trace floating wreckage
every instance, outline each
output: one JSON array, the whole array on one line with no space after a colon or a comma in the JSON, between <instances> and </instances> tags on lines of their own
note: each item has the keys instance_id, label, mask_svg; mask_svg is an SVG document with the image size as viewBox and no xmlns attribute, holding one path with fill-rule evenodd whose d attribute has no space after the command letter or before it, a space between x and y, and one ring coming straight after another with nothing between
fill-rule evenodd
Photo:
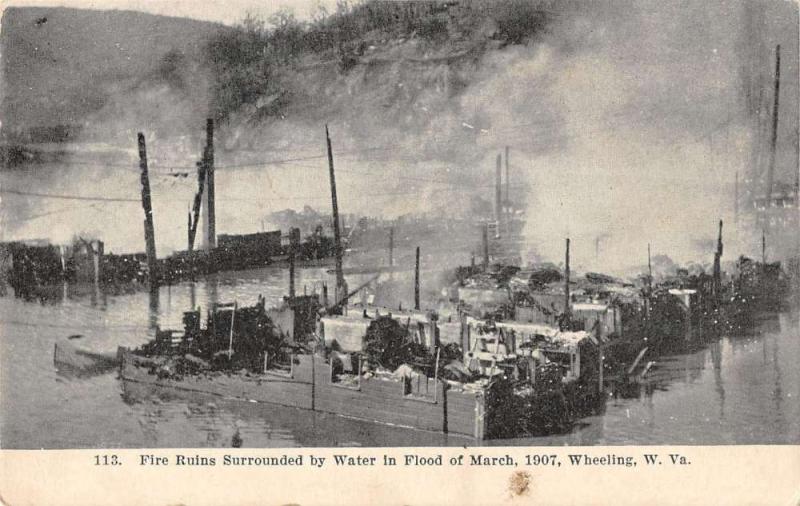
<instances>
[{"instance_id":1,"label":"floating wreckage","mask_svg":"<svg viewBox=\"0 0 800 506\"><path fill-rule=\"evenodd\" d=\"M459 434L481 439L530 435L565 430L587 406L594 406L599 395L596 381L599 343L587 332L563 332L548 326L486 321L463 316L456 321L440 321L436 312L396 311L386 308L343 306L341 315L323 312L313 333L289 332L277 320L292 321L293 309L266 310L262 299L253 307L219 306L210 310L203 327L197 310L185 313L183 332L160 331L154 340L135 350L119 348L121 380L132 381L329 413L376 422L432 431Z\"/></svg>"}]
</instances>

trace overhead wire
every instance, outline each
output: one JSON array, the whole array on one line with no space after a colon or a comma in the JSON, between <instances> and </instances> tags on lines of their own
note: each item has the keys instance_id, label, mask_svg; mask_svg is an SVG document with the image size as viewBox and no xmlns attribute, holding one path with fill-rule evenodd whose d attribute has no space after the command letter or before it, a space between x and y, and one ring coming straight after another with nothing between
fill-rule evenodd
<instances>
[{"instance_id":1,"label":"overhead wire","mask_svg":"<svg viewBox=\"0 0 800 506\"><path fill-rule=\"evenodd\" d=\"M480 131L485 136L511 131L534 136L545 133L550 136L549 141L557 140L559 135L552 127L563 124L564 120L528 122ZM264 160L257 160L227 164L215 164L215 170L221 170L243 168L257 168L266 166L290 164L296 162L325 159L328 154L322 153L314 155L294 156ZM584 116L583 120L589 123L596 120L608 120L630 116L637 116L644 121L660 114L655 111L644 113L640 110L629 110L625 109L614 113L590 116ZM76 166L91 166L119 168L135 172L139 171L135 161L128 163L108 163L93 161L81 161L71 160L58 163L59 165ZM381 146L374 146L363 148L335 151L333 156L340 157L373 152L404 150L404 146L398 143ZM149 169L151 173L172 175L174 171L179 170L183 171L196 169L195 165L170 164L164 165L151 161ZM463 138L437 142L437 146L444 146L464 143ZM719 124L718 129L734 121L730 119ZM561 138L568 139L577 136L560 134ZM528 127L538 127L540 130L519 130ZM604 126L600 125L594 130L602 130ZM586 129L580 134L586 134ZM492 147L484 146L487 150ZM705 132L705 136L711 132ZM504 143L500 142L498 146Z\"/></svg>"},{"instance_id":2,"label":"overhead wire","mask_svg":"<svg viewBox=\"0 0 800 506\"><path fill-rule=\"evenodd\" d=\"M16 189L0 188L0 193L31 197L83 201L121 203L142 202L139 198L92 196L72 194L57 194L27 191ZM306 161L325 158L327 154L279 159L275 159L264 162L223 165L214 168L232 168L255 167L266 165L294 164L300 167L323 170L324 167L295 163L299 161ZM482 187L467 184L463 185L459 182L405 175L391 174L392 179L406 180L462 187L458 189L442 189L436 191L474 191ZM338 152L337 156L344 156L358 153L382 151L390 151L398 146L396 145L353 150L349 150ZM594 131L605 130L608 125L598 125L590 129L585 129L578 133L570 135L557 134L555 138L567 139L585 135ZM340 168L338 172L381 177L386 177L388 173L372 171L362 171ZM732 123L733 119L729 117L726 121L719 122L706 132L701 138L706 137ZM384 196L405 195L420 192L416 189L412 191L380 193L370 193L371 196ZM164 179L174 175L173 173L151 172L152 177ZM97 164L101 166L125 168L138 171L128 165L114 164ZM220 196L220 200L241 201L257 201L262 199L227 198ZM273 197L265 200L315 200L307 197L277 199ZM654 113L646 114L636 111L643 120L656 114ZM530 132L517 130L516 135L530 135ZM553 139L540 138L540 142L553 142ZM543 123L530 123L517 126L537 125ZM174 187L177 181L171 181L170 187ZM454 165L445 169L458 168ZM76 163L66 162L67 166ZM188 182L193 178L186 177ZM508 137L503 140L508 142ZM179 167L184 169L188 167Z\"/></svg>"}]
</instances>

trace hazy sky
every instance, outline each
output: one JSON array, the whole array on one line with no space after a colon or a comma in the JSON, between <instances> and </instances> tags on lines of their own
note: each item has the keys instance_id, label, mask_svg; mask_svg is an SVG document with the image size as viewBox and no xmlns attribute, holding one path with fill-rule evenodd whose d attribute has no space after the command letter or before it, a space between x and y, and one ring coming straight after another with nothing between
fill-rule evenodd
<instances>
[{"instance_id":1,"label":"hazy sky","mask_svg":"<svg viewBox=\"0 0 800 506\"><path fill-rule=\"evenodd\" d=\"M50 7L59 6L89 9L115 9L140 11L154 14L198 19L219 22L230 25L240 21L248 12L261 17L267 17L282 7L290 7L298 17L306 17L320 4L331 10L335 8L336 0L283 0L275 1L253 0L200 1L194 0L0 0L1 6L37 6Z\"/></svg>"},{"instance_id":2,"label":"hazy sky","mask_svg":"<svg viewBox=\"0 0 800 506\"><path fill-rule=\"evenodd\" d=\"M274 211L311 205L326 212L329 200L322 124L331 123L335 149L354 153L337 157L341 208L348 212L397 216L410 211L466 209L492 186L496 154L509 145L518 199L527 205L526 245L547 259L561 259L564 237L571 237L574 258L611 268L631 261L631 251L640 259L651 242L655 254L666 253L678 261L708 260L713 251L718 218L732 224L735 177L762 173L767 164L752 162L753 142L767 143L769 128L757 133L753 114L744 107L746 86L754 76L754 89L763 88L763 124L769 126L775 44L782 44L781 110L775 180L792 183L796 169L797 83L797 10L780 0L752 4L745 0L610 0L585 2L586 8L564 9L539 40L488 51L470 65L408 62L396 54L421 58L423 50L409 42L375 49L381 59L399 58L389 66L360 65L346 72L331 72L327 66L308 66L286 78L297 99L281 118L254 124L247 109L231 116L218 133L217 226L227 234L259 231L263 217ZM141 208L138 204L138 173L134 158L116 162L130 170L107 171L101 166L82 166L78 161L55 172L25 171L4 174L10 188L36 187L53 194L128 198L126 205L93 202L72 207L59 200L8 198L7 217L25 225L10 230L9 237L46 237L65 244L75 234L102 238L113 252L141 251ZM173 165L192 168L199 144L182 154L177 137L202 131L197 120L178 122L193 107L204 107L204 101L155 84L120 93L109 87L107 105L92 118L108 132L169 130L177 136L149 139L158 249L165 254L185 245L186 213L196 190L192 178L178 179L167 171ZM318 0L258 3L254 0L227 0L201 8L190 0L68 0L13 0L13 5L41 5L134 10L234 24L249 12L264 17L291 3L297 16L307 16ZM761 243L743 236L741 245L726 242L731 251L747 253ZM747 5L765 9L764 20L750 26ZM252 162L299 159L310 155L320 157L286 165ZM36 216L60 213L59 228ZM596 241L601 234L612 238L598 256ZM321 0L331 10L336 0Z\"/></svg>"}]
</instances>

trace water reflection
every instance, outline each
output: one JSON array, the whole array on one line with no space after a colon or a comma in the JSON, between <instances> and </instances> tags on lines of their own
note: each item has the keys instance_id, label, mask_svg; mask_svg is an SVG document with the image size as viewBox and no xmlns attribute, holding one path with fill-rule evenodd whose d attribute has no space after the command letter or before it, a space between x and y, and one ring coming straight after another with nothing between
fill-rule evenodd
<instances>
[{"instance_id":1,"label":"water reflection","mask_svg":"<svg viewBox=\"0 0 800 506\"><path fill-rule=\"evenodd\" d=\"M214 303L238 301L242 305L254 304L261 293L270 305L277 305L288 289L285 270L262 269L217 275L148 292L98 295L94 287L57 287L45 304L25 302L8 296L0 298L0 431L4 447L45 448L114 446L147 447L230 446L237 431L244 447L275 446L384 446L474 444L468 439L371 424L312 412L212 398L186 398L164 390L153 392L121 384L114 374L77 378L60 376L53 364L53 345L76 333L84 336L75 344L94 353L115 353L117 346L137 346L154 337L155 328L182 328L182 312L200 306L204 312ZM604 411L579 421L569 433L545 437L483 442L490 445L527 445L800 443L800 341L798 337L798 311L763 318L758 332L744 336L725 336L696 351L661 357L643 380L611 385ZM332 278L324 269L298 269L296 282L310 293L320 293ZM357 287L367 276L351 276L347 283ZM47 433L31 428L47 425Z\"/></svg>"},{"instance_id":2,"label":"water reflection","mask_svg":"<svg viewBox=\"0 0 800 506\"><path fill-rule=\"evenodd\" d=\"M149 290L148 297L149 304L148 305L149 311L148 315L149 315L148 321L150 330L155 331L159 326L159 316L160 306L159 302L160 298L160 291L155 287L154 289Z\"/></svg>"},{"instance_id":3,"label":"water reflection","mask_svg":"<svg viewBox=\"0 0 800 506\"><path fill-rule=\"evenodd\" d=\"M783 418L783 397L784 397L782 385L783 381L782 373L779 360L779 341L773 333L771 340L773 352L772 357L772 361L774 374L773 393L772 398L775 404L775 411L776 423L782 428L784 427Z\"/></svg>"},{"instance_id":4,"label":"water reflection","mask_svg":"<svg viewBox=\"0 0 800 506\"><path fill-rule=\"evenodd\" d=\"M722 376L722 360L721 345L720 341L714 341L709 346L709 350L711 355L713 366L715 389L718 395L719 401L719 418L724 419L725 393Z\"/></svg>"}]
</instances>

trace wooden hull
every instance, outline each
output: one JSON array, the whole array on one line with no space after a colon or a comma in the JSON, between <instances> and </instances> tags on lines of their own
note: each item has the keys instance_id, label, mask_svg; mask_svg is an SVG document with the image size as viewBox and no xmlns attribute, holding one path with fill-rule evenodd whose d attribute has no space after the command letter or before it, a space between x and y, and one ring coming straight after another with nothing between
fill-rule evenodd
<instances>
[{"instance_id":1,"label":"wooden hull","mask_svg":"<svg viewBox=\"0 0 800 506\"><path fill-rule=\"evenodd\" d=\"M286 375L260 374L255 375L231 374L200 375L177 378L159 375L154 361L134 354L124 348L120 348L120 377L125 380L264 403L274 404L334 414L374 422L430 431L466 435L481 440L487 437L487 418L485 414L485 395L483 391L473 392L450 388L443 382L429 379L422 384L410 384L402 380L374 376L361 378L357 383L347 386L333 382L330 366L322 357L313 355L295 355L291 373Z\"/></svg>"},{"instance_id":2,"label":"wooden hull","mask_svg":"<svg viewBox=\"0 0 800 506\"><path fill-rule=\"evenodd\" d=\"M118 356L111 354L102 354L89 352L81 349L67 342L60 342L55 344L54 349L54 364L59 373L76 376L88 376L106 373L116 368L119 364Z\"/></svg>"}]
</instances>

